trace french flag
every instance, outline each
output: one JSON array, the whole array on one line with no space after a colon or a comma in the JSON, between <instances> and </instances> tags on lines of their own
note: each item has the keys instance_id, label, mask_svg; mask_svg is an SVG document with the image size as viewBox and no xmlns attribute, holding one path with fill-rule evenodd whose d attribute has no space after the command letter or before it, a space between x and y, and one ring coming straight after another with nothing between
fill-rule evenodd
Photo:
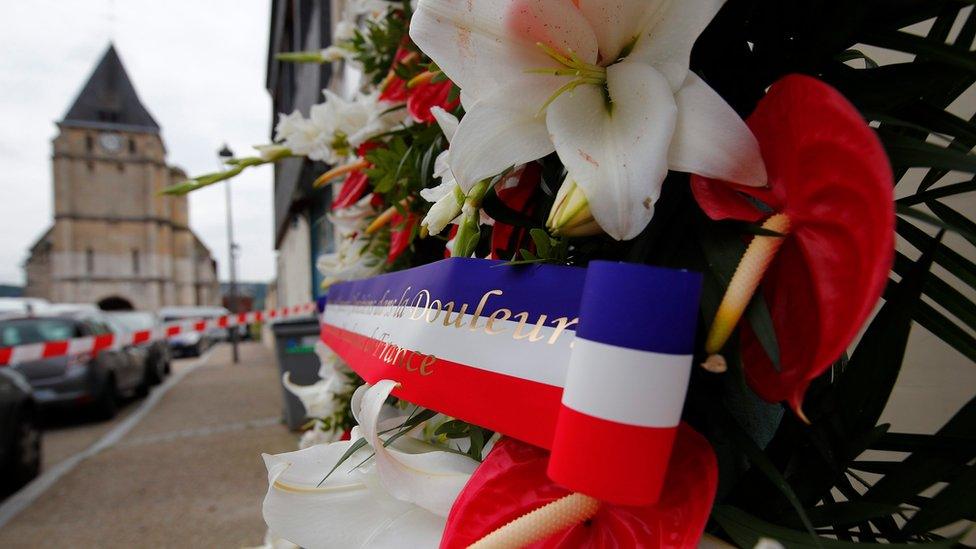
<instances>
[{"instance_id":1,"label":"french flag","mask_svg":"<svg viewBox=\"0 0 976 549\"><path fill-rule=\"evenodd\" d=\"M593 262L589 265L579 310L580 322L576 332L556 426L548 472L552 480L566 487L610 503L625 505L649 505L658 501L682 410L691 369L701 287L700 273L621 263Z\"/></svg>"}]
</instances>

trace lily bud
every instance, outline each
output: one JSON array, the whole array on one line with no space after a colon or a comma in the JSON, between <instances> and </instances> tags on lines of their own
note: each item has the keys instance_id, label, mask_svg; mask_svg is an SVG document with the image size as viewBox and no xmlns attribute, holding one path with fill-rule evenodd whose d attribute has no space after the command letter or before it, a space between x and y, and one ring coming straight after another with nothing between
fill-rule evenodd
<instances>
[{"instance_id":1,"label":"lily bud","mask_svg":"<svg viewBox=\"0 0 976 549\"><path fill-rule=\"evenodd\" d=\"M573 179L567 177L563 184L558 190L555 201L548 217L546 225L554 235L573 237L580 237L600 234L604 232L595 220L590 210L589 204L586 196Z\"/></svg>"},{"instance_id":2,"label":"lily bud","mask_svg":"<svg viewBox=\"0 0 976 549\"><path fill-rule=\"evenodd\" d=\"M479 241L481 228L480 219L480 210L482 201L490 186L490 179L479 181L468 193L461 208L461 218L458 224L458 230L455 236L452 257L470 257L475 251Z\"/></svg>"},{"instance_id":3,"label":"lily bud","mask_svg":"<svg viewBox=\"0 0 976 549\"><path fill-rule=\"evenodd\" d=\"M259 153L260 159L271 162L286 158L292 155L291 150L286 146L274 144L268 145L255 145L254 147Z\"/></svg>"},{"instance_id":4,"label":"lily bud","mask_svg":"<svg viewBox=\"0 0 976 549\"><path fill-rule=\"evenodd\" d=\"M436 235L441 233L447 225L451 223L461 213L465 198L464 194L459 185L454 185L453 189L434 203L423 220L421 225L426 228L429 234Z\"/></svg>"}]
</instances>

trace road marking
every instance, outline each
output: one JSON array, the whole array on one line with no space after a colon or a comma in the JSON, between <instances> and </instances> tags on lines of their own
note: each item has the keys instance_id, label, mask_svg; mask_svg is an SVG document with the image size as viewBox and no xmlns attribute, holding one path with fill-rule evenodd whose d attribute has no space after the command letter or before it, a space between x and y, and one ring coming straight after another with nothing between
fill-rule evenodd
<instances>
[{"instance_id":1,"label":"road marking","mask_svg":"<svg viewBox=\"0 0 976 549\"><path fill-rule=\"evenodd\" d=\"M143 419L157 404L168 391L188 375L207 362L214 351L212 347L204 355L171 376L153 391L141 404L138 409L122 421L89 447L65 459L26 485L0 505L0 528L35 501L61 478L83 461L115 445Z\"/></svg>"},{"instance_id":2,"label":"road marking","mask_svg":"<svg viewBox=\"0 0 976 549\"><path fill-rule=\"evenodd\" d=\"M181 430L134 437L117 445L121 447L130 447L162 442L167 442L179 439L192 438L231 432L236 432L282 424L281 416L263 418L198 428Z\"/></svg>"}]
</instances>

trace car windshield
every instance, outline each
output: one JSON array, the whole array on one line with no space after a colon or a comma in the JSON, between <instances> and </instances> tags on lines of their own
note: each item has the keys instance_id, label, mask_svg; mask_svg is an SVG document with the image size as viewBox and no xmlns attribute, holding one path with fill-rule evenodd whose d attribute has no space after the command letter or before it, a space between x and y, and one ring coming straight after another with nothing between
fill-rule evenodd
<instances>
[{"instance_id":1,"label":"car windshield","mask_svg":"<svg viewBox=\"0 0 976 549\"><path fill-rule=\"evenodd\" d=\"M78 335L74 323L68 320L47 318L30 318L4 321L0 322L0 343L3 347L70 339Z\"/></svg>"},{"instance_id":2,"label":"car windshield","mask_svg":"<svg viewBox=\"0 0 976 549\"><path fill-rule=\"evenodd\" d=\"M113 313L108 317L123 329L129 331L138 331L151 329L155 323L152 315L147 313L133 312L126 313Z\"/></svg>"}]
</instances>

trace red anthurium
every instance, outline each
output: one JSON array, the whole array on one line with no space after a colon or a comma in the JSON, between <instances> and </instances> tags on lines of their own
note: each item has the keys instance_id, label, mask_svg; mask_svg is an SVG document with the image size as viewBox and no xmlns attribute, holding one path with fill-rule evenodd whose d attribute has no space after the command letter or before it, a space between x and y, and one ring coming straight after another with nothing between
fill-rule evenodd
<instances>
[{"instance_id":1,"label":"red anthurium","mask_svg":"<svg viewBox=\"0 0 976 549\"><path fill-rule=\"evenodd\" d=\"M691 184L698 203L712 219L762 220L786 237L756 237L739 267L709 335L708 352L718 352L725 340L715 332L730 333L739 317L722 310L733 292L751 284L737 284L755 270L752 287L762 277L762 292L770 309L780 353L778 370L746 322L741 328L742 354L746 375L755 392L770 402L786 401L802 417L802 398L809 383L840 357L876 305L886 283L893 257L894 235L893 184L889 162L876 135L850 103L836 90L814 78L792 74L775 83L746 122L757 137L769 177L769 189L748 188L695 176ZM742 309L752 294L741 292L736 309ZM754 247L769 252L765 258L749 257ZM761 201L769 209L758 209L755 200Z\"/></svg>"},{"instance_id":2,"label":"red anthurium","mask_svg":"<svg viewBox=\"0 0 976 549\"><path fill-rule=\"evenodd\" d=\"M418 215L411 213L405 217L399 213L395 213L391 220L390 246L386 263L391 264L409 247L411 234L418 221Z\"/></svg>"},{"instance_id":3,"label":"red anthurium","mask_svg":"<svg viewBox=\"0 0 976 549\"><path fill-rule=\"evenodd\" d=\"M527 209L530 200L541 182L541 165L534 162L526 165L500 182L496 189L497 196L505 205L513 210L531 215L532 211ZM503 223L496 220L492 228L491 241L491 259L513 259L509 257L497 257L497 250L517 250L525 246L528 232L526 229Z\"/></svg>"},{"instance_id":4,"label":"red anthurium","mask_svg":"<svg viewBox=\"0 0 976 549\"><path fill-rule=\"evenodd\" d=\"M431 77L421 81L408 90L409 96L407 103L408 112L416 122L429 124L435 121L431 111L431 107L440 107L449 112L455 109L459 103L459 98L450 99L450 94L453 83L449 80L443 80L439 82L433 82Z\"/></svg>"},{"instance_id":5,"label":"red anthurium","mask_svg":"<svg viewBox=\"0 0 976 549\"><path fill-rule=\"evenodd\" d=\"M717 463L709 443L689 426L682 424L679 429L661 499L654 506L634 507L602 504L591 519L566 529L529 546L535 548L565 547L580 548L628 547L665 548L694 548L702 534L708 518L717 486ZM513 439L502 438L473 475L453 505L442 537L441 549L450 549L466 547L511 521L542 506L569 495L570 491L551 482L546 475L549 452Z\"/></svg>"}]
</instances>

